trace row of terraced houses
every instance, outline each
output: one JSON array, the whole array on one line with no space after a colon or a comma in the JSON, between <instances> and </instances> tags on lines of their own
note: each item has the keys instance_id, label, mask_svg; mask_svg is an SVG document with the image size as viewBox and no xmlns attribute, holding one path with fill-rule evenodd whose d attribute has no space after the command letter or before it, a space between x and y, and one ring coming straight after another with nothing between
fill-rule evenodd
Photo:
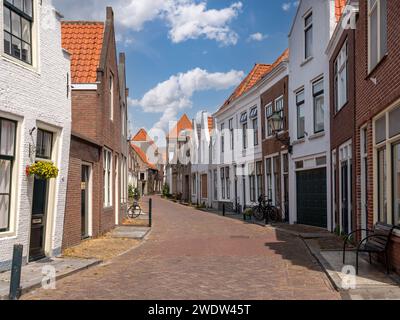
<instances>
[{"instance_id":1,"label":"row of terraced houses","mask_svg":"<svg viewBox=\"0 0 400 320\"><path fill-rule=\"evenodd\" d=\"M199 119L190 121L185 114L167 138L168 152L166 174L170 192L183 200L212 208L242 212L245 208L255 205L260 195L266 195L281 212L286 222L316 226L344 234L360 228L372 228L377 221L396 226L400 224L400 64L400 3L396 0L319 0L301 0L290 31L288 48L273 64L257 64L221 107L212 116L205 111ZM400 272L400 235L396 230L390 247L392 267Z\"/></svg>"},{"instance_id":2,"label":"row of terraced houses","mask_svg":"<svg viewBox=\"0 0 400 320\"><path fill-rule=\"evenodd\" d=\"M108 231L120 222L125 213L127 204L128 162L130 153L127 134L127 101L128 91L125 80L125 55L117 53L114 26L114 16L111 8L107 8L105 22L64 21L60 13L56 11L49 0L2 0L0 4L0 124L0 271L10 268L14 244L23 244L24 263L59 255L63 249L79 244L83 239L100 235ZM46 165L53 165L59 170L57 178L45 179L41 175L29 176L32 165L40 162Z\"/></svg>"}]
</instances>

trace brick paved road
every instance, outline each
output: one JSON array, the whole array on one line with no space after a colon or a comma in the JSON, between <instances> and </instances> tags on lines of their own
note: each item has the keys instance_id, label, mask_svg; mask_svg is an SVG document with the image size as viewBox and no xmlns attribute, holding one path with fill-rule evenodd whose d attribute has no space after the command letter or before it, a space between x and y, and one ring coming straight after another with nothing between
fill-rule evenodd
<instances>
[{"instance_id":1,"label":"brick paved road","mask_svg":"<svg viewBox=\"0 0 400 320\"><path fill-rule=\"evenodd\" d=\"M300 240L290 235L277 233L273 230L202 212L163 200L154 198L154 226L149 239L137 248L126 254L115 259L109 264L90 269L61 280L57 282L57 291L45 291L41 289L23 297L27 299L340 299L339 295L331 286L325 275L310 255Z\"/></svg>"}]
</instances>

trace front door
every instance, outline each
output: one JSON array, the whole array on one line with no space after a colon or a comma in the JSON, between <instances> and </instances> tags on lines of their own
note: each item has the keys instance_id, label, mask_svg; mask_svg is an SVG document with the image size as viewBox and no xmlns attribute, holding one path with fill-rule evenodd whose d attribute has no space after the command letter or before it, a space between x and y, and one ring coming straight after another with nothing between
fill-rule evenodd
<instances>
[{"instance_id":1,"label":"front door","mask_svg":"<svg viewBox=\"0 0 400 320\"><path fill-rule=\"evenodd\" d=\"M341 167L341 204L342 226L342 231L346 234L350 233L349 228L349 201L348 194L349 196L348 179L348 169L347 160L346 162L342 162Z\"/></svg>"},{"instance_id":2,"label":"front door","mask_svg":"<svg viewBox=\"0 0 400 320\"><path fill-rule=\"evenodd\" d=\"M35 178L34 184L32 209L31 230L30 241L29 260L33 261L41 259L45 257L45 243L46 223L47 217L46 213L47 209L48 189L48 182L49 181Z\"/></svg>"},{"instance_id":3,"label":"front door","mask_svg":"<svg viewBox=\"0 0 400 320\"><path fill-rule=\"evenodd\" d=\"M88 238L89 236L89 194L90 190L89 189L90 167L86 165L82 165L81 174L81 231L82 239Z\"/></svg>"}]
</instances>

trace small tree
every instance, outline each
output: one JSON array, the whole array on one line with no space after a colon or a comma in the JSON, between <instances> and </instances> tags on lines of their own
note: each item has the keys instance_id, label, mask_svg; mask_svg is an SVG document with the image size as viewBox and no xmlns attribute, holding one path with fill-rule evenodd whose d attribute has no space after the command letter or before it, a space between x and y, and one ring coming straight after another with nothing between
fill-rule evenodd
<instances>
[{"instance_id":1,"label":"small tree","mask_svg":"<svg viewBox=\"0 0 400 320\"><path fill-rule=\"evenodd\" d=\"M134 189L132 185L129 185L128 188L128 195L129 199L134 199Z\"/></svg>"}]
</instances>

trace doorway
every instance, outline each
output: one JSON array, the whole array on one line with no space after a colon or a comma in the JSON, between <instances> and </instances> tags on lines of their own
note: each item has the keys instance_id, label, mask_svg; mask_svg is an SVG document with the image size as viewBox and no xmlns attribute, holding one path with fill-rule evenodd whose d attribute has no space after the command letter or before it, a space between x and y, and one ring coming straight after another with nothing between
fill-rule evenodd
<instances>
[{"instance_id":1,"label":"doorway","mask_svg":"<svg viewBox=\"0 0 400 320\"><path fill-rule=\"evenodd\" d=\"M82 239L90 238L91 234L91 187L90 183L91 179L91 169L90 165L82 165L81 170L81 233Z\"/></svg>"},{"instance_id":2,"label":"doorway","mask_svg":"<svg viewBox=\"0 0 400 320\"><path fill-rule=\"evenodd\" d=\"M39 260L45 257L45 241L46 229L47 215L48 193L48 189L49 184L47 180L39 179L35 177L34 183L32 208L31 227L29 258L30 261L34 261Z\"/></svg>"}]
</instances>

